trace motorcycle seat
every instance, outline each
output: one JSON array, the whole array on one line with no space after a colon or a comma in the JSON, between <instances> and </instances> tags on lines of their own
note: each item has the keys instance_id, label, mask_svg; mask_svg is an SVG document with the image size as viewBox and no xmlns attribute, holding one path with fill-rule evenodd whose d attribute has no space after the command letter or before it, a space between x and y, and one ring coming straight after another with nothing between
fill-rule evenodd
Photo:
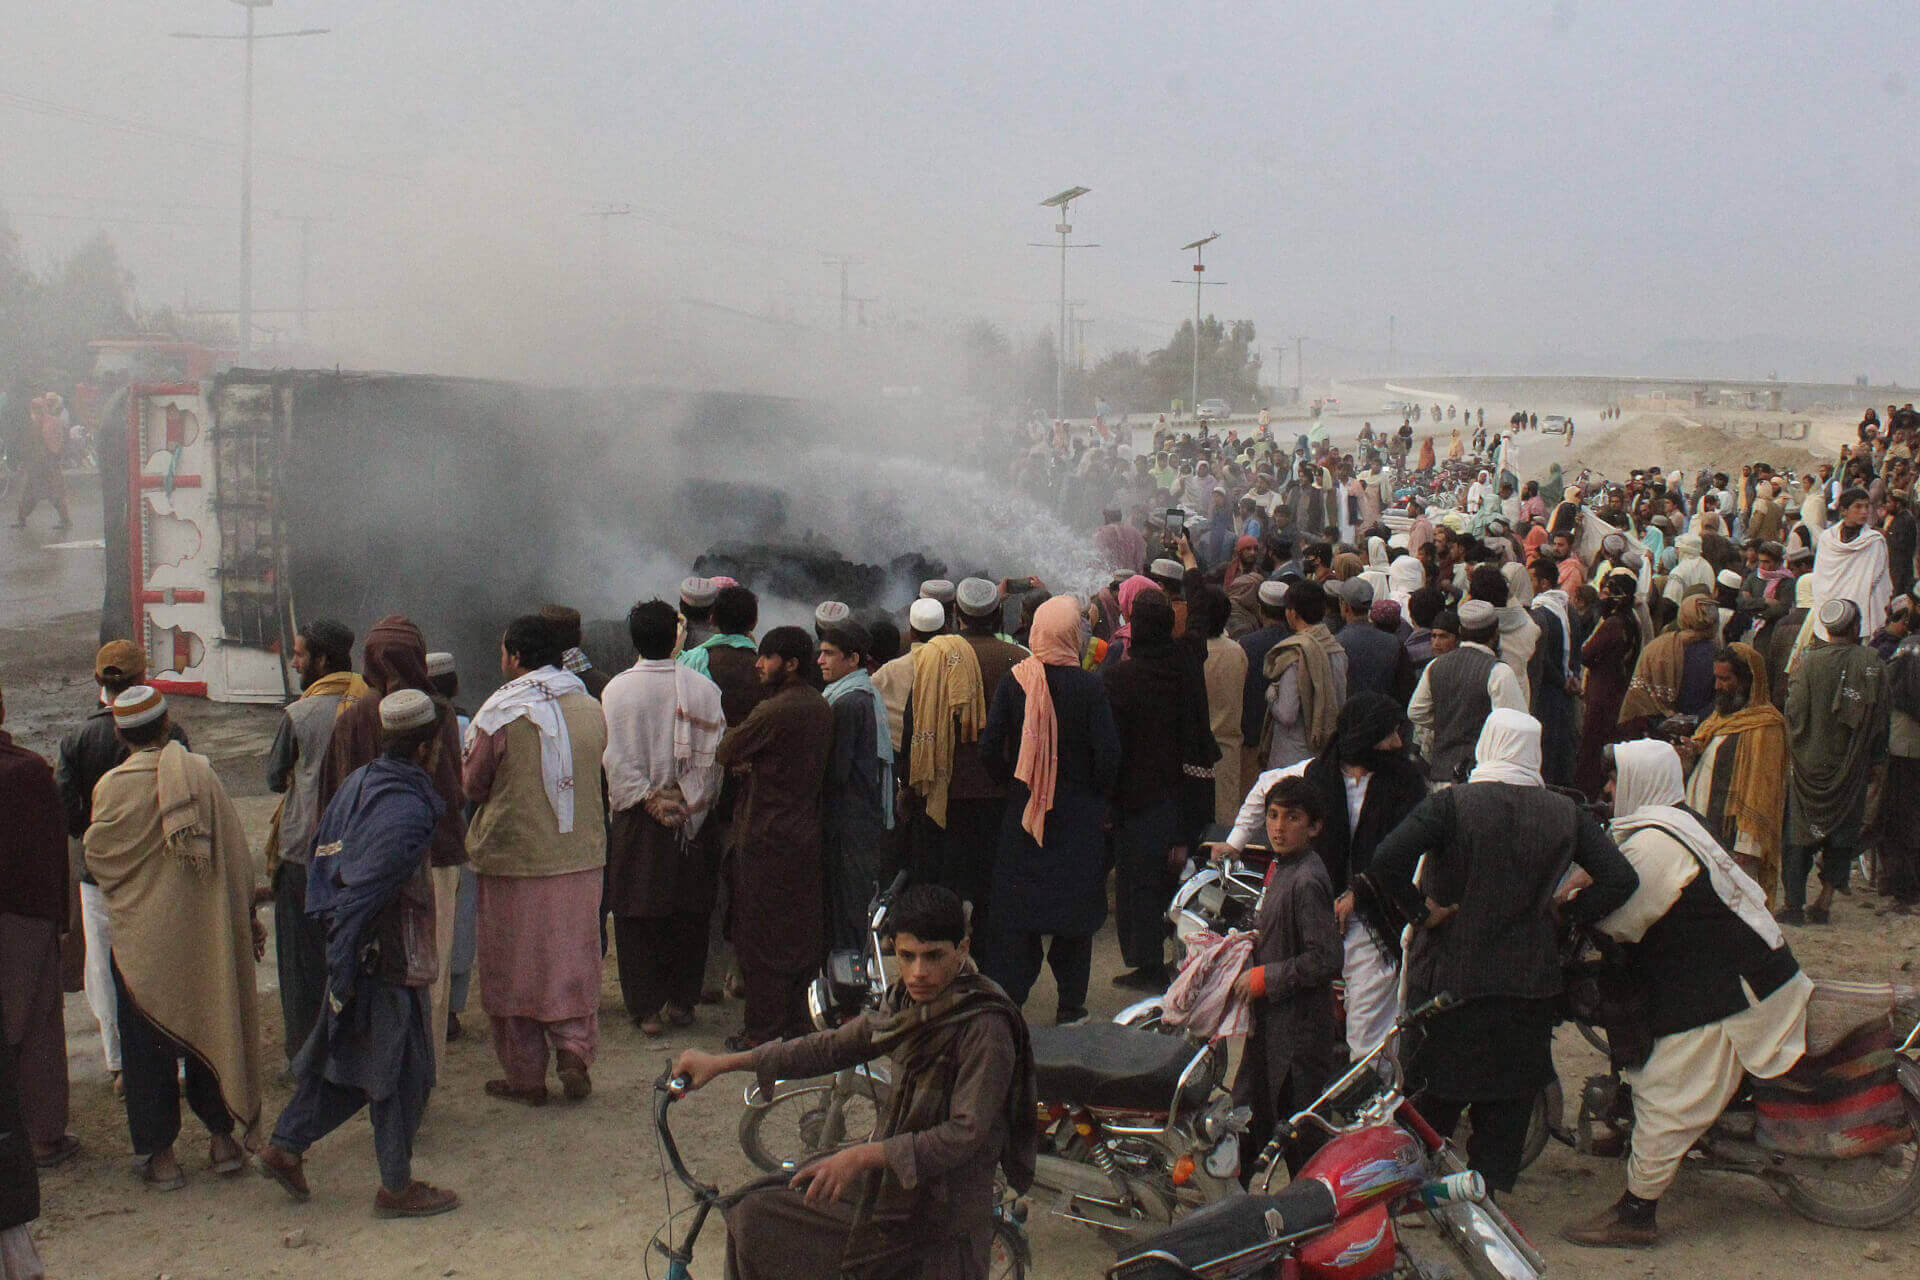
<instances>
[{"instance_id":1,"label":"motorcycle seat","mask_svg":"<svg viewBox=\"0 0 1920 1280\"><path fill-rule=\"evenodd\" d=\"M1334 1198L1324 1181L1310 1179L1290 1184L1274 1195L1237 1194L1197 1209L1161 1233L1125 1248L1108 1274L1118 1280L1162 1280L1206 1274L1209 1267L1268 1244L1322 1230L1336 1222Z\"/></svg>"},{"instance_id":2,"label":"motorcycle seat","mask_svg":"<svg viewBox=\"0 0 1920 1280\"><path fill-rule=\"evenodd\" d=\"M1075 1026L1034 1029L1032 1039L1039 1097L1045 1102L1104 1109L1167 1113L1180 1078L1197 1050L1182 1037L1108 1023L1090 1023ZM1180 1101L1183 1109L1203 1107L1213 1087L1212 1071L1202 1070L1191 1079Z\"/></svg>"}]
</instances>

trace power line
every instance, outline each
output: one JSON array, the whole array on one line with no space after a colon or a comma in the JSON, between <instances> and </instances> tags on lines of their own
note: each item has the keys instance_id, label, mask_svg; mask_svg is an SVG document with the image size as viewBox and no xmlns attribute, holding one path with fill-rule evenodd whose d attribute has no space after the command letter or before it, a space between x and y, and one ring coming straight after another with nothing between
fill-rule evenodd
<instances>
[{"instance_id":1,"label":"power line","mask_svg":"<svg viewBox=\"0 0 1920 1280\"><path fill-rule=\"evenodd\" d=\"M72 107L0 88L0 106L136 137L175 142L182 145L236 154L242 147L236 142L170 129L140 121ZM415 182L414 176L270 148L255 148L256 155L317 169L396 182Z\"/></svg>"}]
</instances>

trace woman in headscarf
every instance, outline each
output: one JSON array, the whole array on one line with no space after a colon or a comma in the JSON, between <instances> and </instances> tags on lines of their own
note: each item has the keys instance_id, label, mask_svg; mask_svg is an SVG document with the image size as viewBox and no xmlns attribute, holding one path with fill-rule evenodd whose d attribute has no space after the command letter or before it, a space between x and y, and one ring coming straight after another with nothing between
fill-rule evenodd
<instances>
[{"instance_id":1,"label":"woman in headscarf","mask_svg":"<svg viewBox=\"0 0 1920 1280\"><path fill-rule=\"evenodd\" d=\"M1474 1123L1467 1161L1497 1192L1512 1190L1537 1094L1556 1078L1550 1049L1562 980L1557 920L1589 924L1624 904L1639 882L1632 868L1597 823L1571 800L1547 789L1540 774L1540 723L1522 712L1501 708L1490 713L1475 746L1475 766L1467 782L1424 799L1378 846L1367 878L1415 924L1406 959L1406 999L1413 1006L1445 991L1461 1003L1425 1024L1404 1059L1409 1087L1421 1091L1423 1116L1445 1133L1470 1109ZM1585 870L1592 884L1556 910L1555 889L1571 863ZM1417 888L1412 873L1423 855L1427 864Z\"/></svg>"},{"instance_id":2,"label":"woman in headscarf","mask_svg":"<svg viewBox=\"0 0 1920 1280\"><path fill-rule=\"evenodd\" d=\"M1116 594L1121 622L1109 638L1102 666L1117 665L1125 656L1131 640L1131 618L1134 606L1143 592L1161 590L1153 580L1143 575L1135 574L1121 583Z\"/></svg>"},{"instance_id":3,"label":"woman in headscarf","mask_svg":"<svg viewBox=\"0 0 1920 1280\"><path fill-rule=\"evenodd\" d=\"M1102 829L1120 763L1120 742L1101 677L1079 669L1082 615L1076 598L1057 595L1038 607L1030 633L1031 656L1021 661L996 689L979 743L982 764L1009 792L993 874L993 937L986 941L984 969L1018 1005L1024 1003L1039 972L1044 952L1059 990L1058 1021L1084 1019L1094 937L1106 918L1106 844Z\"/></svg>"},{"instance_id":4,"label":"woman in headscarf","mask_svg":"<svg viewBox=\"0 0 1920 1280\"><path fill-rule=\"evenodd\" d=\"M1436 455L1432 437L1430 434L1422 437L1417 463L1416 471L1424 473L1430 472L1436 467Z\"/></svg>"},{"instance_id":5,"label":"woman in headscarf","mask_svg":"<svg viewBox=\"0 0 1920 1280\"><path fill-rule=\"evenodd\" d=\"M1372 536L1367 539L1368 565L1357 575L1367 581L1372 588L1374 599L1385 599L1391 589L1388 575L1389 561L1387 541L1379 536Z\"/></svg>"},{"instance_id":6,"label":"woman in headscarf","mask_svg":"<svg viewBox=\"0 0 1920 1280\"><path fill-rule=\"evenodd\" d=\"M1704 719L1711 711L1714 697L1713 660L1719 612L1711 595L1699 594L1686 597L1680 604L1677 629L1654 637L1641 654L1620 711L1619 724L1628 727L1638 720L1647 728L1675 714Z\"/></svg>"},{"instance_id":7,"label":"woman in headscarf","mask_svg":"<svg viewBox=\"0 0 1920 1280\"><path fill-rule=\"evenodd\" d=\"M1453 428L1451 432L1447 456L1449 461L1458 461L1464 457L1464 445L1458 428Z\"/></svg>"},{"instance_id":8,"label":"woman in headscarf","mask_svg":"<svg viewBox=\"0 0 1920 1280\"><path fill-rule=\"evenodd\" d=\"M1574 785L1594 801L1599 799L1606 780L1605 746L1620 739L1620 713L1641 648L1640 630L1635 611L1636 578L1629 570L1618 569L1601 581L1600 621L1582 647L1584 718L1581 738L1576 757Z\"/></svg>"}]
</instances>

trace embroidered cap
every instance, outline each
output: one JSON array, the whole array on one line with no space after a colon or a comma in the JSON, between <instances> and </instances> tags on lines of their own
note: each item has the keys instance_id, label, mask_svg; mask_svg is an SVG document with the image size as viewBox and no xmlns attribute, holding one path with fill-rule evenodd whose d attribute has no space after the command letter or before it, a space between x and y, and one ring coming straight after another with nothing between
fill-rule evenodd
<instances>
[{"instance_id":1,"label":"embroidered cap","mask_svg":"<svg viewBox=\"0 0 1920 1280\"><path fill-rule=\"evenodd\" d=\"M814 613L815 624L819 627L828 627L847 621L851 616L851 610L845 603L833 600L819 603Z\"/></svg>"},{"instance_id":2,"label":"embroidered cap","mask_svg":"<svg viewBox=\"0 0 1920 1280\"><path fill-rule=\"evenodd\" d=\"M135 728L158 721L167 714L167 700L156 688L144 685L136 685L124 691L116 697L111 707L116 726L120 728Z\"/></svg>"},{"instance_id":3,"label":"embroidered cap","mask_svg":"<svg viewBox=\"0 0 1920 1280\"><path fill-rule=\"evenodd\" d=\"M1828 632L1852 633L1858 629L1861 614L1858 608L1850 599L1834 598L1828 600L1819 607L1818 620Z\"/></svg>"},{"instance_id":4,"label":"embroidered cap","mask_svg":"<svg viewBox=\"0 0 1920 1280\"><path fill-rule=\"evenodd\" d=\"M383 697L378 706L383 730L399 732L425 727L433 723L437 714L434 702L428 695L416 689L401 689Z\"/></svg>"},{"instance_id":5,"label":"embroidered cap","mask_svg":"<svg viewBox=\"0 0 1920 1280\"><path fill-rule=\"evenodd\" d=\"M961 581L956 588L956 601L961 611L969 616L982 617L991 615L1000 604L999 590L995 584L979 577L971 577Z\"/></svg>"},{"instance_id":6,"label":"embroidered cap","mask_svg":"<svg viewBox=\"0 0 1920 1280\"><path fill-rule=\"evenodd\" d=\"M719 589L711 579L695 576L690 576L681 582L679 591L681 603L685 606L695 608L709 608L715 603Z\"/></svg>"},{"instance_id":7,"label":"embroidered cap","mask_svg":"<svg viewBox=\"0 0 1920 1280\"><path fill-rule=\"evenodd\" d=\"M456 674L456 661L453 654L448 652L433 652L426 655L426 669L429 677Z\"/></svg>"},{"instance_id":8,"label":"embroidered cap","mask_svg":"<svg viewBox=\"0 0 1920 1280\"><path fill-rule=\"evenodd\" d=\"M921 582L920 597L944 604L953 603L957 590L951 581L944 579L934 579Z\"/></svg>"}]
</instances>

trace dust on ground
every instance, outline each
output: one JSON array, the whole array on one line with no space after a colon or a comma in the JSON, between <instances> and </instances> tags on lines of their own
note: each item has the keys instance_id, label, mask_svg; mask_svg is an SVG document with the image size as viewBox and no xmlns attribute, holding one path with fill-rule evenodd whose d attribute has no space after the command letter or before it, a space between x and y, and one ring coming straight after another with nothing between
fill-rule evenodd
<instances>
[{"instance_id":1,"label":"dust on ground","mask_svg":"<svg viewBox=\"0 0 1920 1280\"><path fill-rule=\"evenodd\" d=\"M377 1220L370 1211L377 1175L367 1121L352 1120L307 1155L313 1201L293 1205L277 1187L251 1174L228 1180L206 1172L206 1134L188 1114L179 1147L190 1184L175 1194L149 1192L134 1181L123 1108L111 1097L95 1027L81 995L66 1000L74 1128L86 1147L77 1161L42 1176L43 1216L33 1229L53 1277L204 1280L214 1277L364 1278L665 1275L665 1263L647 1245L669 1213L651 1122L652 1084L675 1051L688 1046L714 1050L738 1026L739 1004L702 1007L697 1026L652 1041L626 1020L611 959L603 972L600 1051L590 1100L529 1110L484 1096L482 1082L498 1073L475 992L416 1148L415 1175L462 1194L457 1212L418 1222ZM1661 1210L1668 1244L1651 1253L1592 1252L1562 1244L1556 1231L1612 1202L1624 1183L1622 1161L1584 1158L1555 1143L1505 1203L1548 1259L1550 1276L1615 1280L1742 1275L1760 1280L1799 1280L1810 1273L1900 1276L1920 1245L1920 1220L1871 1234L1821 1227L1795 1216L1758 1182L1728 1175L1683 1175ZM1920 920L1874 916L1875 898L1858 888L1836 902L1832 927L1792 930L1795 951L1814 974L1912 982L1920 953ZM196 747L212 754L259 848L275 801L264 789L261 762L276 723L274 709L176 701ZM91 615L34 629L43 659L24 683L28 742L50 745L62 720L87 710ZM692 1170L724 1188L753 1175L737 1143L743 1080L730 1076L674 1108L674 1130ZM1037 1201L1030 1217L1034 1278L1097 1277L1113 1259L1112 1240L1054 1217ZM257 971L268 1072L262 1128L269 1130L291 1090L272 1078L283 1060L280 1014L271 961ZM1110 1017L1131 999L1109 981L1123 967L1110 928L1098 940L1091 1005L1095 1017ZM1601 1064L1579 1037L1563 1032L1555 1049L1571 1113L1583 1078ZM723 1269L724 1226L715 1219L701 1240L693 1273L718 1277ZM1027 1006L1036 1023L1050 1017L1056 1004L1050 975L1043 974ZM671 1205L684 1209L688 1199L676 1183Z\"/></svg>"}]
</instances>

